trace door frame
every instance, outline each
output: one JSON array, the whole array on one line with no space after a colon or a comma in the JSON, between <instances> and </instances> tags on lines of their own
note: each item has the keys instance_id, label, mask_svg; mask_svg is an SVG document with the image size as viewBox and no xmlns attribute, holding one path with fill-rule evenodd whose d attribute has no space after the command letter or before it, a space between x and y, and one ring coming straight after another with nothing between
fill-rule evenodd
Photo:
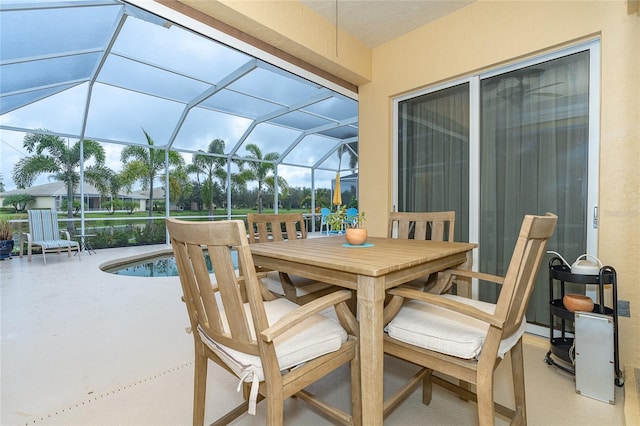
<instances>
[{"instance_id":1,"label":"door frame","mask_svg":"<svg viewBox=\"0 0 640 426\"><path fill-rule=\"evenodd\" d=\"M516 62L506 66L502 66L480 73L442 83L397 97L393 99L392 189L392 211L396 211L398 203L398 134L399 130L398 115L399 102L468 82L470 91L469 102L470 121L469 148L469 241L479 241L480 174L480 80L490 77L587 50L589 51L589 114L587 192L587 225L586 252L598 256L598 233L599 169L600 137L600 67L601 61L600 38L591 40ZM548 328L529 324L526 331L548 337ZM473 269L476 270L479 263L479 250L473 250ZM472 284L472 298L478 299L478 284L475 279ZM596 297L596 290L587 286L587 296Z\"/></svg>"}]
</instances>

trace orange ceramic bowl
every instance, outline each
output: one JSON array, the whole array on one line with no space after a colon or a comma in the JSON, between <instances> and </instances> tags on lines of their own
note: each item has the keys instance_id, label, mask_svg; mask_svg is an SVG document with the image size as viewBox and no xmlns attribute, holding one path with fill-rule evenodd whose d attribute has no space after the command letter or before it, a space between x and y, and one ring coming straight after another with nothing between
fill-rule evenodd
<instances>
[{"instance_id":1,"label":"orange ceramic bowl","mask_svg":"<svg viewBox=\"0 0 640 426\"><path fill-rule=\"evenodd\" d=\"M591 312L594 307L594 302L588 296L576 294L566 294L563 298L563 304L568 311L573 312L578 311L582 311Z\"/></svg>"},{"instance_id":2,"label":"orange ceramic bowl","mask_svg":"<svg viewBox=\"0 0 640 426\"><path fill-rule=\"evenodd\" d=\"M368 234L366 228L347 228L345 237L348 243L352 245L361 245L365 243L367 239Z\"/></svg>"}]
</instances>

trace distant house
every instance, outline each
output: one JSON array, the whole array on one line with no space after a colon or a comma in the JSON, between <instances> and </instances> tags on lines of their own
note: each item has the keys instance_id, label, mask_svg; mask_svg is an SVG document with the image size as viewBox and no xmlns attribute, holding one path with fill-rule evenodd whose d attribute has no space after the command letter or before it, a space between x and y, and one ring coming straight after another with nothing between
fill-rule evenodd
<instances>
[{"instance_id":1,"label":"distant house","mask_svg":"<svg viewBox=\"0 0 640 426\"><path fill-rule=\"evenodd\" d=\"M163 186L158 188L154 188L153 195L153 200L154 204L164 205L165 201L166 201L165 196L165 190ZM149 200L149 190L138 190L132 192L132 194L145 199L145 203ZM170 201L170 210L182 210L182 207L176 205L174 201Z\"/></svg>"},{"instance_id":2,"label":"distant house","mask_svg":"<svg viewBox=\"0 0 640 426\"><path fill-rule=\"evenodd\" d=\"M0 193L0 206L5 198L12 195L25 194L32 195L36 199L27 206L28 209L50 209L61 210L62 203L67 197L67 190L66 185L62 180L23 189L18 189ZM85 182L84 189L84 203L86 211L95 211L106 210L102 205L103 200L97 189L93 186ZM146 198L134 192L132 193L119 193L117 198L124 201L131 200L139 203L139 210L146 210ZM80 200L80 194L77 189L74 195L74 200Z\"/></svg>"}]
</instances>

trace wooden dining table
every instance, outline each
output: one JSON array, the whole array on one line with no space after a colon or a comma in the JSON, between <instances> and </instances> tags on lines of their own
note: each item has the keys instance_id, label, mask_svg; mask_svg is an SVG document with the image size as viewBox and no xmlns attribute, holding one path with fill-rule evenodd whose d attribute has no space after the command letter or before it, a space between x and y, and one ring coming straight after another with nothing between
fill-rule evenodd
<instances>
[{"instance_id":1,"label":"wooden dining table","mask_svg":"<svg viewBox=\"0 0 640 426\"><path fill-rule=\"evenodd\" d=\"M478 246L472 243L446 242L369 237L365 246L349 246L342 235L330 237L250 244L255 265L329 283L356 291L359 332L362 410L360 422L364 425L383 425L383 313L385 290L418 278L453 267L471 268L471 251Z\"/></svg>"}]
</instances>

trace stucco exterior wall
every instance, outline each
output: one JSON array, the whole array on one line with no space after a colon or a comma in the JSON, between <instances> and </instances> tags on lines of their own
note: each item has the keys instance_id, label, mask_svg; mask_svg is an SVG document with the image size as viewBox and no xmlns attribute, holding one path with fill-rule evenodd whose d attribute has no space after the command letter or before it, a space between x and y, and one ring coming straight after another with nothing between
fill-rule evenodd
<instances>
[{"instance_id":1,"label":"stucco exterior wall","mask_svg":"<svg viewBox=\"0 0 640 426\"><path fill-rule=\"evenodd\" d=\"M36 197L35 201L31 204L29 206L30 209L55 209L55 198L53 197Z\"/></svg>"},{"instance_id":2,"label":"stucco exterior wall","mask_svg":"<svg viewBox=\"0 0 640 426\"><path fill-rule=\"evenodd\" d=\"M546 1L488 1L481 0L442 19L389 42L373 50L372 82L360 86L360 124L359 145L360 207L367 212L367 224L373 236L383 234L387 214L392 205L392 100L395 96L457 77L474 74L480 71L594 38L601 39L601 115L599 205L600 217L598 255L602 261L615 267L618 273L618 297L630 301L632 318L619 318L620 355L622 364L640 366L640 17L636 14L627 14L627 1Z\"/></svg>"}]
</instances>

